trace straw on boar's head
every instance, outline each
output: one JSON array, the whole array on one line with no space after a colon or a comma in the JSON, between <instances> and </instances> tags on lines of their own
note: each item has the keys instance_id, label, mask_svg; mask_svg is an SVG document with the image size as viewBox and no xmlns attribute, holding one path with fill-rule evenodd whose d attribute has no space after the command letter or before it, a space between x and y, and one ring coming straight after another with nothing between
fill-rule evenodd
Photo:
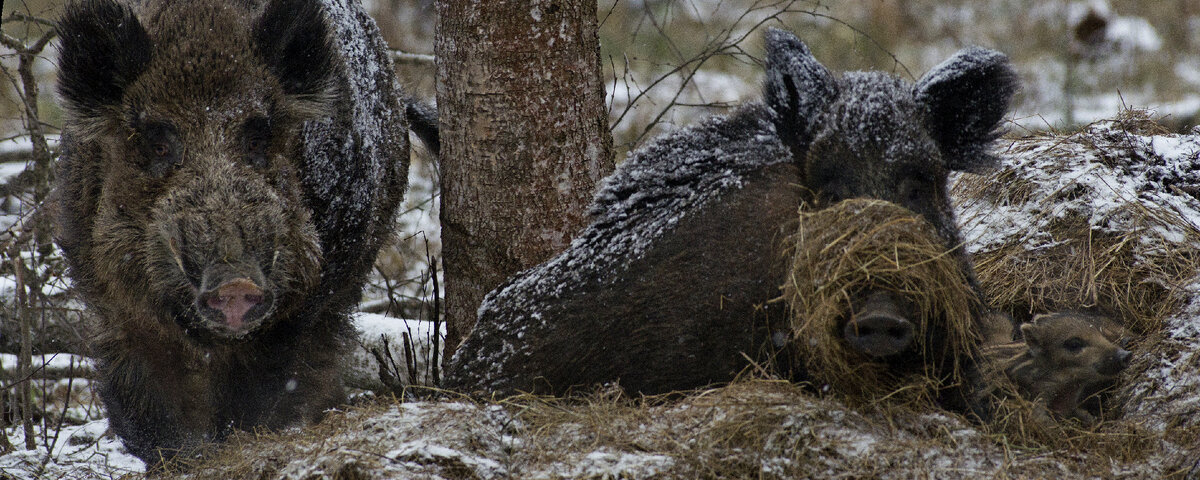
<instances>
[{"instance_id":1,"label":"straw on boar's head","mask_svg":"<svg viewBox=\"0 0 1200 480\"><path fill-rule=\"evenodd\" d=\"M959 262L948 251L926 220L893 203L871 199L850 199L824 209L801 214L798 229L791 239L791 271L783 293L792 311L792 367L806 370L810 379L844 394L871 397L890 395L906 386L921 387L902 389L914 393L939 392L942 402L964 408L970 397L976 337L973 316L978 310L978 300ZM899 329L871 334L864 325Z\"/></svg>"}]
</instances>

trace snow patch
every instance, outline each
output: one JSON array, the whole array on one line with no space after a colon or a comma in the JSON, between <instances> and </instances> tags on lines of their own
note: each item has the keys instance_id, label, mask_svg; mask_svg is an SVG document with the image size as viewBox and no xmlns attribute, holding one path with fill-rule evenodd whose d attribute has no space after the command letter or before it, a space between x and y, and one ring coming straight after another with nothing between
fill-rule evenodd
<instances>
[{"instance_id":1,"label":"snow patch","mask_svg":"<svg viewBox=\"0 0 1200 480\"><path fill-rule=\"evenodd\" d=\"M384 385L381 380L378 360L372 352L378 352L389 364L388 369L398 369L401 385L433 386L433 367L441 368L441 349L435 357L433 349L435 331L433 322L395 318L382 315L357 312L350 318L358 333L359 345L346 360L345 380L350 387L379 392L387 392L397 385ZM440 343L445 337L445 326L443 322L436 331L437 339Z\"/></svg>"}]
</instances>

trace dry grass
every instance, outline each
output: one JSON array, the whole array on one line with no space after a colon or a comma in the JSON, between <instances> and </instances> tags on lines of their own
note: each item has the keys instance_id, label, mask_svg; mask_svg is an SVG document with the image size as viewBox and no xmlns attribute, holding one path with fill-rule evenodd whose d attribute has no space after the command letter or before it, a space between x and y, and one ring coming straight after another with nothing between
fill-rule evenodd
<instances>
[{"instance_id":1,"label":"dry grass","mask_svg":"<svg viewBox=\"0 0 1200 480\"><path fill-rule=\"evenodd\" d=\"M1020 243L1007 244L975 256L978 276L992 304L1016 312L1044 312L1081 308L1093 309L1122 319L1125 326L1135 332L1143 334L1161 329L1163 319L1179 308L1186 299L1179 295L1183 285L1192 280L1200 264L1200 253L1190 244L1171 250L1160 248L1169 242L1163 238L1146 241L1160 231L1155 227L1173 220L1165 211L1138 202L1122 206L1122 214L1130 219L1133 227L1122 233L1094 230L1086 218L1068 217L1050 220L1048 232L1054 244L1035 251ZM1047 215L1054 214L1053 197L1041 199L1048 204L1039 209Z\"/></svg>"},{"instance_id":2,"label":"dry grass","mask_svg":"<svg viewBox=\"0 0 1200 480\"><path fill-rule=\"evenodd\" d=\"M985 229L984 247L974 256L978 277L995 309L1006 311L1025 321L1035 313L1082 309L1107 315L1133 334L1134 361L1112 392L1103 392L1101 422L1089 430L1072 421L1055 422L1036 412L1032 403L1015 395L1015 388L993 365L989 377L999 397L997 417L987 429L1007 443L1030 449L1050 449L1135 464L1157 455L1164 439L1184 449L1174 469L1164 469L1165 474L1193 478L1200 476L1200 464L1194 463L1200 444L1200 421L1192 421L1198 412L1194 400L1200 393L1200 353L1165 332L1167 328L1196 321L1194 304L1200 265L1200 231L1195 224L1196 199L1191 179L1184 175L1181 189L1156 179L1156 170L1186 169L1187 158L1164 158L1145 138L1169 133L1144 111L1131 110L1110 121L1097 123L1073 134L1048 134L1015 140L1007 150L1005 167L987 176L964 176L954 187L955 196L972 214L963 223L987 226L1001 216L1016 214L1025 230Z\"/></svg>"},{"instance_id":3,"label":"dry grass","mask_svg":"<svg viewBox=\"0 0 1200 480\"><path fill-rule=\"evenodd\" d=\"M322 424L289 434L239 434L209 460L163 476L202 479L334 478L343 479L412 478L584 478L588 479L713 478L1046 478L1081 476L1103 478L1186 478L1188 461L1184 456L1165 452L1163 439L1124 423L1091 431L1065 426L1058 431L1065 438L1055 446L1020 444L1009 433L983 433L957 415L883 401L852 408L835 398L820 398L804 387L780 381L753 380L672 397L629 398L616 389L601 389L589 396L566 399L526 396L483 402L462 399L400 404L385 401L333 414Z\"/></svg>"},{"instance_id":4,"label":"dry grass","mask_svg":"<svg viewBox=\"0 0 1200 480\"><path fill-rule=\"evenodd\" d=\"M1184 299L1177 295L1183 282L1190 280L1198 259L1195 251L1184 251L1177 254L1139 252L1137 240L1143 232L1133 232L1123 235L1090 231L1087 225L1059 222L1053 236L1059 242L1054 246L1033 254L1018 246L1009 246L978 256L978 274L994 304L1018 311L1042 312L1084 307L1092 308L1124 319L1127 328L1143 334L1160 328L1162 320L1170 313L1176 311ZM1144 253L1143 260L1138 259L1139 253Z\"/></svg>"},{"instance_id":5,"label":"dry grass","mask_svg":"<svg viewBox=\"0 0 1200 480\"><path fill-rule=\"evenodd\" d=\"M1014 236L974 255L977 275L992 305L1026 320L1031 313L1085 308L1117 318L1130 330L1141 335L1158 331L1169 314L1178 311L1186 299L1183 286L1193 281L1200 268L1200 234L1192 223L1167 206L1137 198L1112 198L1110 209L1100 214L1087 206L1074 208L1078 200L1116 194L1096 191L1085 181L1056 185L1056 190L1038 190L1036 174L1068 174L1068 161L1091 157L1093 162L1117 169L1132 163L1151 162L1122 136L1162 134L1166 131L1143 112L1129 110L1115 120L1111 130L1086 129L1071 135L1048 135L1019 140L1009 148L1008 154L1063 161L1060 172L1051 167L1039 171L1025 166L1008 167L990 175L964 177L955 187L955 196L985 212L992 206L1014 207L1031 213L1030 230L1044 236L1033 246L1029 236Z\"/></svg>"},{"instance_id":6,"label":"dry grass","mask_svg":"<svg viewBox=\"0 0 1200 480\"><path fill-rule=\"evenodd\" d=\"M898 379L890 368L850 348L842 338L841 329L851 312L852 300L863 292L876 289L888 290L909 299L916 311L918 349L927 357L959 358L978 342L973 317L979 306L976 296L968 285L956 252L946 250L927 222L904 208L879 200L849 200L812 213L802 213L797 232L790 240L792 269L783 293L792 310L793 339L807 370L818 383L828 384L840 393L856 396L877 397L905 392L928 392L926 382L941 376L937 371ZM947 349L934 352L935 346L925 344L929 328L945 331ZM956 363L950 368L948 382L961 381L961 366Z\"/></svg>"}]
</instances>

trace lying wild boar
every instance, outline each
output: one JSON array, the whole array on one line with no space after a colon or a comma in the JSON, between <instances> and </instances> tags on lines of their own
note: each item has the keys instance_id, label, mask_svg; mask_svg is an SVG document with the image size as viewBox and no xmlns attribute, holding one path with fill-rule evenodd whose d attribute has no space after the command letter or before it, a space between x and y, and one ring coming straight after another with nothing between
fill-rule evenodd
<instances>
[{"instance_id":1,"label":"lying wild boar","mask_svg":"<svg viewBox=\"0 0 1200 480\"><path fill-rule=\"evenodd\" d=\"M1132 354L1107 335L1115 331L1111 322L1102 317L1069 311L1035 316L1031 322L1021 325L1022 341L1009 343L985 344L983 355L1013 381L1021 395L1027 397L1061 418L1073 418L1088 426L1095 422L1095 416L1085 408L1084 401L1110 385L1130 363Z\"/></svg>"},{"instance_id":2,"label":"lying wild boar","mask_svg":"<svg viewBox=\"0 0 1200 480\"><path fill-rule=\"evenodd\" d=\"M730 381L752 360L773 352L770 337L785 324L786 308L768 301L779 296L786 269L782 241L794 228L801 205L819 208L847 198L880 198L903 206L929 220L948 249L961 244L945 190L948 171L981 168L995 161L988 151L1016 86L1016 77L1004 54L975 47L959 52L912 85L883 73L857 72L835 77L791 34L776 29L768 32L764 100L654 140L636 151L602 184L589 210L592 220L563 254L517 275L488 295L478 310L478 324L454 355L448 367L445 387L467 391L563 393L573 386L617 382L629 391L651 394ZM870 301L872 315L850 318L844 339L882 361L913 356L911 317L890 297L881 294ZM964 255L961 267L973 278Z\"/></svg>"},{"instance_id":3,"label":"lying wild boar","mask_svg":"<svg viewBox=\"0 0 1200 480\"><path fill-rule=\"evenodd\" d=\"M56 196L60 209L57 239L69 263L71 280L100 323L94 349L99 359L99 389L113 428L132 452L150 464L200 443L219 440L233 428L280 427L311 421L344 399L337 364L353 333L348 318L382 241L387 237L407 180L407 129L387 50L373 22L354 1L336 0L196 1L192 2L89 0L68 4L58 26L61 37L59 91L67 112Z\"/></svg>"}]
</instances>

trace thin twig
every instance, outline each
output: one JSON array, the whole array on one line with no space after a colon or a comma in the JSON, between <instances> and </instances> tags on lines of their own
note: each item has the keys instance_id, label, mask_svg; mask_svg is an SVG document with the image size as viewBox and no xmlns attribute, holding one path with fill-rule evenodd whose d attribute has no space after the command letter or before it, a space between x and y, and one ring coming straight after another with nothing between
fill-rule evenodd
<instances>
[{"instance_id":1,"label":"thin twig","mask_svg":"<svg viewBox=\"0 0 1200 480\"><path fill-rule=\"evenodd\" d=\"M434 55L424 54L420 54L404 52L399 50L391 49L389 52L393 61L398 64L411 65L432 65L436 63L436 58Z\"/></svg>"}]
</instances>

